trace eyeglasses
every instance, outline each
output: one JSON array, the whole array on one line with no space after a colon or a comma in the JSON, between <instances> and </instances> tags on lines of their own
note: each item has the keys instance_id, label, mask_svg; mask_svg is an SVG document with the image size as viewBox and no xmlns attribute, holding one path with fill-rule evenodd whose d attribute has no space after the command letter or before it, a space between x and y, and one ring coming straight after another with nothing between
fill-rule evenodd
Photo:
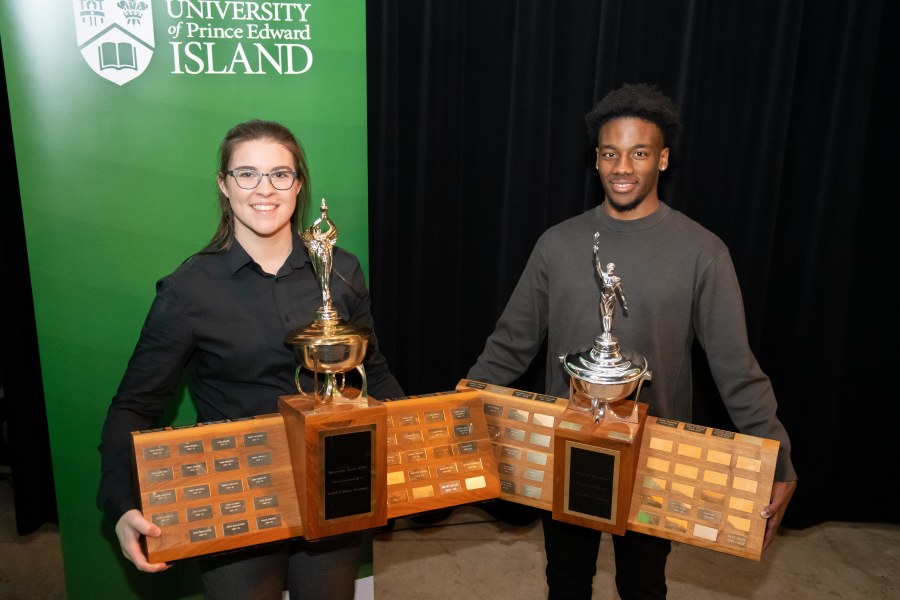
<instances>
[{"instance_id":1,"label":"eyeglasses","mask_svg":"<svg viewBox=\"0 0 900 600\"><path fill-rule=\"evenodd\" d=\"M286 190L290 189L296 179L297 173L293 171L283 170L275 171L267 173L262 173L253 169L242 168L228 171L225 173L232 176L240 188L247 190L255 189L261 181L263 176L267 176L272 186L278 190Z\"/></svg>"}]
</instances>

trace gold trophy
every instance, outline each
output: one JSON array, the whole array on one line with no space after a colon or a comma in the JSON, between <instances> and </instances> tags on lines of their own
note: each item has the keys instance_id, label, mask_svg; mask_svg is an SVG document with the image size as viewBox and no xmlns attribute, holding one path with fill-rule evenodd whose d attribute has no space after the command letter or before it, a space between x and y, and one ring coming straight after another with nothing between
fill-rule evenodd
<instances>
[{"instance_id":1,"label":"gold trophy","mask_svg":"<svg viewBox=\"0 0 900 600\"><path fill-rule=\"evenodd\" d=\"M302 235L321 289L323 305L316 311L316 319L309 325L291 332L286 337L286 342L293 347L298 363L295 373L295 384L299 393L305 394L300 384L300 373L303 368L313 372L314 378L313 395L320 404L331 402L353 402L365 406L367 397L367 382L363 361L368 345L368 339L372 332L369 328L354 326L343 321L338 311L333 307L330 288L330 278L332 269L333 249L338 237L338 229L328 216L328 209L323 197L321 205L321 216ZM358 395L351 397L344 396L345 373L355 369L361 374L362 384ZM320 389L318 376L323 375L324 383ZM341 375L340 386L337 380L337 375Z\"/></svg>"},{"instance_id":2,"label":"gold trophy","mask_svg":"<svg viewBox=\"0 0 900 600\"><path fill-rule=\"evenodd\" d=\"M306 230L301 233L322 291L322 305L316 312L316 319L308 325L288 333L284 341L292 347L298 362L294 380L299 395L279 397L279 412L283 417L293 461L294 475L305 537L313 539L382 526L387 523L385 479L386 459L386 409L382 403L368 397L364 360L371 330L344 322L332 303L330 280L338 229L328 215L328 208L323 198L320 217ZM346 373L355 370L362 376L362 383L358 393L352 394L345 386ZM314 387L309 392L302 389L299 378L303 368L313 372Z\"/></svg>"}]
</instances>

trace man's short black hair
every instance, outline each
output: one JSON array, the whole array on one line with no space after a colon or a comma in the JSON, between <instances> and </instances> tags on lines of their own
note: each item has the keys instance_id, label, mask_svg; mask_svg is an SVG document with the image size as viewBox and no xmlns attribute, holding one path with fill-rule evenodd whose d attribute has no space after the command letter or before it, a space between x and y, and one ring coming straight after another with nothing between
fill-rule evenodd
<instances>
[{"instance_id":1,"label":"man's short black hair","mask_svg":"<svg viewBox=\"0 0 900 600\"><path fill-rule=\"evenodd\" d=\"M610 92L600 100L586 116L585 121L591 140L596 144L600 128L607 122L613 119L625 117L635 117L654 123L663 133L663 147L675 146L681 125L679 113L672 100L654 86L642 83L626 84L619 88Z\"/></svg>"}]
</instances>

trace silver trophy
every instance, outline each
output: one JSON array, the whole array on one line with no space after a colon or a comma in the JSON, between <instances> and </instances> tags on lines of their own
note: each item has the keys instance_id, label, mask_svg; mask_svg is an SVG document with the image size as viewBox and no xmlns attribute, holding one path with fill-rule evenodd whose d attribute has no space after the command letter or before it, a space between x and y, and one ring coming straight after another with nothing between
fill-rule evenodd
<instances>
[{"instance_id":1,"label":"silver trophy","mask_svg":"<svg viewBox=\"0 0 900 600\"><path fill-rule=\"evenodd\" d=\"M330 285L334 247L338 236L338 229L328 216L328 209L324 197L320 206L321 213L311 226L301 233L321 289L322 305L316 312L316 319L305 327L289 332L284 341L292 346L298 363L295 373L295 384L299 393L306 394L300 384L301 369L312 371L314 379L313 395L318 403L339 402L367 403L367 380L363 363L372 329L347 324L332 304ZM354 369L360 373L362 381L359 395L351 397L344 397L345 373ZM323 375L323 383L319 383L319 374Z\"/></svg>"},{"instance_id":2,"label":"silver trophy","mask_svg":"<svg viewBox=\"0 0 900 600\"><path fill-rule=\"evenodd\" d=\"M560 357L565 370L570 376L570 408L585 412L592 412L596 424L606 418L629 421L636 421L639 395L644 381L652 378L647 361L642 355L621 349L619 342L611 332L617 299L621 301L623 310L628 311L621 279L615 273L615 263L607 263L605 271L599 255L599 231L594 236L593 254L595 268L602 282L600 307L602 332L591 344L578 351ZM620 416L610 409L609 404L628 398L634 392L633 405L630 415Z\"/></svg>"}]
</instances>

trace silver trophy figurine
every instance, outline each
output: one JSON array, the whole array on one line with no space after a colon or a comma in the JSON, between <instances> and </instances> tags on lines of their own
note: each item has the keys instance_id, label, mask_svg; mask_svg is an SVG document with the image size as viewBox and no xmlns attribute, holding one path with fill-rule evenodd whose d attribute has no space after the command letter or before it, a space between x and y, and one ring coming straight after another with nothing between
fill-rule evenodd
<instances>
[{"instance_id":1,"label":"silver trophy figurine","mask_svg":"<svg viewBox=\"0 0 900 600\"><path fill-rule=\"evenodd\" d=\"M621 301L624 312L628 310L621 278L615 274L615 265L610 261L604 270L599 251L599 231L594 236L593 252L595 269L601 280L601 293L600 308L602 333L594 339L593 344L573 353L560 357L565 370L570 376L570 407L584 412L591 411L597 424L607 416L614 419L632 421L636 419L640 390L645 380L651 379L646 359L639 354L622 350L616 337L611 333L617 298ZM611 403L625 399L634 392L634 405L630 414L623 417L608 408ZM587 402L578 394L586 396Z\"/></svg>"},{"instance_id":2,"label":"silver trophy figurine","mask_svg":"<svg viewBox=\"0 0 900 600\"><path fill-rule=\"evenodd\" d=\"M338 237L338 229L328 216L328 208L323 197L320 208L321 213L311 226L301 233L322 292L322 306L316 311L316 319L308 325L287 334L285 341L293 347L298 363L295 373L295 384L299 393L305 394L300 384L300 373L303 368L313 372L314 380L314 397L319 403L338 402L367 403L367 379L363 363L371 330L364 327L357 327L344 322L338 311L333 307L330 284L334 247ZM362 382L359 395L352 397L344 397L345 373L355 369L361 374ZM319 374L323 374L323 386L319 384ZM341 375L339 385L337 375Z\"/></svg>"}]
</instances>

